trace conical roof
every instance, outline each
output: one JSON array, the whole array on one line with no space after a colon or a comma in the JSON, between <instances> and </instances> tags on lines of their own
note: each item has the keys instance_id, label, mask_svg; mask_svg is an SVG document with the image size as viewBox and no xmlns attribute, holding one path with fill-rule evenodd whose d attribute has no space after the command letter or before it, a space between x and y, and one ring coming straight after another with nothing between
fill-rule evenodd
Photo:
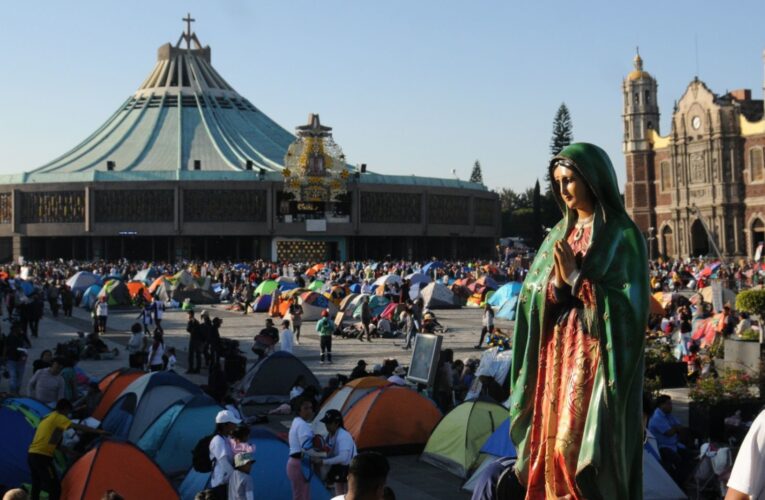
<instances>
[{"instance_id":1,"label":"conical roof","mask_svg":"<svg viewBox=\"0 0 765 500\"><path fill-rule=\"evenodd\" d=\"M142 173L181 173L185 171L232 172L254 170L259 174L280 171L288 147L295 140L295 136L277 124L231 87L211 64L211 50L209 46L202 46L194 33L189 30L182 34L175 46L168 43L159 47L155 66L135 93L127 99L107 121L87 139L66 154L33 171L31 175L37 177L41 174L68 174L96 172L110 172L111 177L131 173L128 177L140 177Z\"/></svg>"}]
</instances>

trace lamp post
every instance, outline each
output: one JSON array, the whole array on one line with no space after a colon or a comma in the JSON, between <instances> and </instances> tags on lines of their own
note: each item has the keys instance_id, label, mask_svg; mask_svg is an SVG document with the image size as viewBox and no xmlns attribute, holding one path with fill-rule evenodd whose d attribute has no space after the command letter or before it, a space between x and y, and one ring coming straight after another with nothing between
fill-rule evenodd
<instances>
[{"instance_id":1,"label":"lamp post","mask_svg":"<svg viewBox=\"0 0 765 500\"><path fill-rule=\"evenodd\" d=\"M656 239L654 235L655 229L654 227L649 227L648 229L647 238L649 253L649 261L653 262L653 251L654 245L653 243L655 239Z\"/></svg>"}]
</instances>

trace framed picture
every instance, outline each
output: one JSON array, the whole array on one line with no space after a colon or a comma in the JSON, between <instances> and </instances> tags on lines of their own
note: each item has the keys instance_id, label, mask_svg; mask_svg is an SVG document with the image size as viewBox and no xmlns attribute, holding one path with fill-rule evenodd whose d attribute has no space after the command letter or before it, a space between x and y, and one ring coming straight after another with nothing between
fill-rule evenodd
<instances>
[{"instance_id":1,"label":"framed picture","mask_svg":"<svg viewBox=\"0 0 765 500\"><path fill-rule=\"evenodd\" d=\"M406 379L414 383L420 383L429 386L433 385L435 378L443 337L439 335L429 334L417 334L416 336L408 373Z\"/></svg>"}]
</instances>

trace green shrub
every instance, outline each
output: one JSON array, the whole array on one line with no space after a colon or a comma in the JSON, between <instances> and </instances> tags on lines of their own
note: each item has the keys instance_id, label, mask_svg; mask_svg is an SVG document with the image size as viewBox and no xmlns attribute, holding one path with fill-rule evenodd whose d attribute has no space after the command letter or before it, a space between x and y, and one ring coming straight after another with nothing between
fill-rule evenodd
<instances>
[{"instance_id":1,"label":"green shrub","mask_svg":"<svg viewBox=\"0 0 765 500\"><path fill-rule=\"evenodd\" d=\"M755 330L751 329L748 329L743 332L739 335L740 340L753 341L759 341L759 332Z\"/></svg>"},{"instance_id":2,"label":"green shrub","mask_svg":"<svg viewBox=\"0 0 765 500\"><path fill-rule=\"evenodd\" d=\"M746 290L738 294L736 300L736 309L745 312L762 316L765 315L765 290Z\"/></svg>"}]
</instances>

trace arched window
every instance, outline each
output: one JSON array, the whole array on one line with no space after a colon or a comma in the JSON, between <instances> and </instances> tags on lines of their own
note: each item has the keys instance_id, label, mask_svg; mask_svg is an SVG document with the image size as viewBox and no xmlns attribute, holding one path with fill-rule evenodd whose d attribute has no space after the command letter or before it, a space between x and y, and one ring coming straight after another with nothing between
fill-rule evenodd
<instances>
[{"instance_id":1,"label":"arched window","mask_svg":"<svg viewBox=\"0 0 765 500\"><path fill-rule=\"evenodd\" d=\"M756 254L758 246L765 243L765 222L758 217L752 223L751 227L752 255L753 256Z\"/></svg>"},{"instance_id":2,"label":"arched window","mask_svg":"<svg viewBox=\"0 0 765 500\"><path fill-rule=\"evenodd\" d=\"M754 147L749 149L749 158L750 162L749 164L751 179L753 181L760 181L765 180L765 168L763 164L763 151L761 147Z\"/></svg>"},{"instance_id":3,"label":"arched window","mask_svg":"<svg viewBox=\"0 0 765 500\"><path fill-rule=\"evenodd\" d=\"M644 103L647 105L650 105L651 101L650 95L650 91L646 90L644 95L645 95Z\"/></svg>"},{"instance_id":4,"label":"arched window","mask_svg":"<svg viewBox=\"0 0 765 500\"><path fill-rule=\"evenodd\" d=\"M634 95L634 105L639 105L640 94L639 92L635 92Z\"/></svg>"}]
</instances>

